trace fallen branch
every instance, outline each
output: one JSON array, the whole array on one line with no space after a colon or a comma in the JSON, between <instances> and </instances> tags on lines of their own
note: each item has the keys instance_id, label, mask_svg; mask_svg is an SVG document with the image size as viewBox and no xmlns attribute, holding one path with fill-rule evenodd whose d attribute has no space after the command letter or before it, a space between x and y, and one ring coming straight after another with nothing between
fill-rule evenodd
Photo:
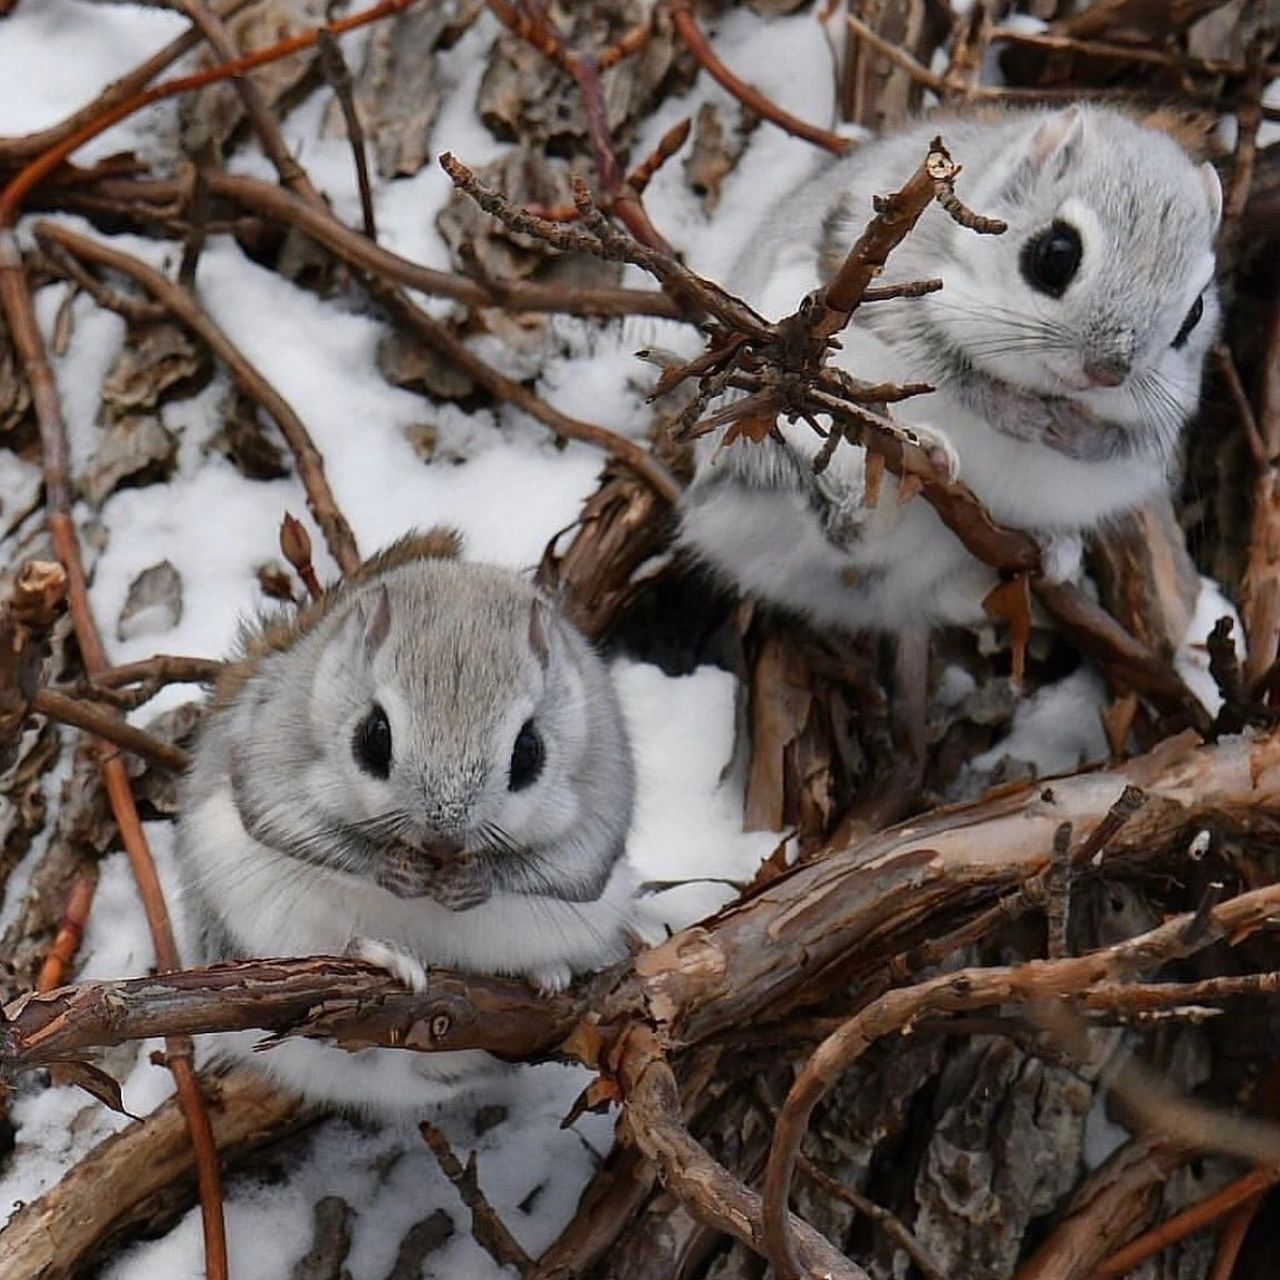
<instances>
[{"instance_id":1,"label":"fallen branch","mask_svg":"<svg viewBox=\"0 0 1280 1280\"><path fill-rule=\"evenodd\" d=\"M102 1141L47 1191L17 1208L0 1233L0 1274L9 1277L39 1277L43 1280L70 1280L106 1253L114 1241L158 1214L163 1219L172 1217L176 1193L193 1180L193 1156L181 1105L171 1098L153 1112ZM203 1080L209 1107L212 1140L228 1168L309 1122L309 1111L298 1098L272 1089L258 1072L242 1068L223 1077Z\"/></svg>"}]
</instances>

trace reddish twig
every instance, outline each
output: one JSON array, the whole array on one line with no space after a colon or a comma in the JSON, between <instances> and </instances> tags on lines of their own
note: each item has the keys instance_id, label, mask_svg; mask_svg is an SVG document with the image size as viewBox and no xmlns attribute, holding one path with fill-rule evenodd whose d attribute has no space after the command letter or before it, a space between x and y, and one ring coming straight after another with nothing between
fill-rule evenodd
<instances>
[{"instance_id":1,"label":"reddish twig","mask_svg":"<svg viewBox=\"0 0 1280 1280\"><path fill-rule=\"evenodd\" d=\"M1227 1215L1280 1182L1280 1167L1259 1169L1234 1182L1208 1198L1162 1222L1118 1251L1101 1264L1094 1273L1098 1280L1117 1280L1135 1269L1148 1259L1189 1235L1212 1225Z\"/></svg>"},{"instance_id":2,"label":"reddish twig","mask_svg":"<svg viewBox=\"0 0 1280 1280\"><path fill-rule=\"evenodd\" d=\"M85 668L91 677L110 665L89 603L77 532L72 518L67 436L51 368L48 364L16 238L8 227L0 225L0 306L26 376L36 410L42 446L47 522L53 547L66 572L68 605ZM219 1164L210 1122L193 1069L189 1037L168 1040L166 1050L195 1153L208 1280L227 1280L227 1259ZM162 971L180 968L180 959L152 854L144 835L125 765L113 751L101 758L100 772L139 891L155 951L157 965Z\"/></svg>"},{"instance_id":3,"label":"reddish twig","mask_svg":"<svg viewBox=\"0 0 1280 1280\"><path fill-rule=\"evenodd\" d=\"M142 287L176 319L207 344L225 366L236 383L275 420L297 463L299 477L306 491L309 509L323 532L330 551L343 573L352 573L361 561L354 535L338 507L325 473L324 461L306 428L290 405L188 293L141 260L53 223L39 222L34 230L39 240L57 243L80 259L123 274Z\"/></svg>"},{"instance_id":4,"label":"reddish twig","mask_svg":"<svg viewBox=\"0 0 1280 1280\"><path fill-rule=\"evenodd\" d=\"M231 76L231 83L240 100L267 157L284 185L301 198L318 207L325 207L325 203L303 168L290 153L277 121L257 82L248 74L238 73ZM173 0L174 6L181 10L202 34L209 47L225 66L237 63L240 55L224 24L202 0ZM319 43L326 35L331 42L335 38L333 30L318 27L312 34L314 43Z\"/></svg>"},{"instance_id":5,"label":"reddish twig","mask_svg":"<svg viewBox=\"0 0 1280 1280\"><path fill-rule=\"evenodd\" d=\"M741 80L719 60L697 23L689 0L668 0L668 7L676 32L697 61L721 86L755 114L791 134L837 155L845 154L854 145L852 141L801 120L787 112L752 87Z\"/></svg>"},{"instance_id":6,"label":"reddish twig","mask_svg":"<svg viewBox=\"0 0 1280 1280\"><path fill-rule=\"evenodd\" d=\"M46 993L63 984L68 969L80 946L97 886L97 868L95 866L80 873L74 881L52 945L37 979L35 990L40 993Z\"/></svg>"},{"instance_id":7,"label":"reddish twig","mask_svg":"<svg viewBox=\"0 0 1280 1280\"><path fill-rule=\"evenodd\" d=\"M158 75L201 43L202 36L196 29L188 29L134 69L110 84L94 99L60 122L39 131L18 136L0 137L0 161L19 161L46 152L97 119L101 115L135 96ZM229 0L216 10L219 17L228 19L250 4L253 0Z\"/></svg>"},{"instance_id":8,"label":"reddish twig","mask_svg":"<svg viewBox=\"0 0 1280 1280\"><path fill-rule=\"evenodd\" d=\"M532 0L486 0L491 11L509 29L551 61L577 84L596 167L601 201L641 243L669 252L669 246L650 220L637 191L629 184L620 164L609 127L600 73L605 69L597 57L570 50L542 4ZM641 44L635 28L606 52L612 65Z\"/></svg>"},{"instance_id":9,"label":"reddish twig","mask_svg":"<svg viewBox=\"0 0 1280 1280\"><path fill-rule=\"evenodd\" d=\"M642 194L658 170L673 156L677 153L687 139L692 126L692 118L686 117L666 132L652 152L630 171L624 184L638 195ZM531 205L527 207L530 213L550 221L568 222L577 220L580 215L575 203L546 207ZM607 209L607 203L602 199L599 204L602 209Z\"/></svg>"}]
</instances>

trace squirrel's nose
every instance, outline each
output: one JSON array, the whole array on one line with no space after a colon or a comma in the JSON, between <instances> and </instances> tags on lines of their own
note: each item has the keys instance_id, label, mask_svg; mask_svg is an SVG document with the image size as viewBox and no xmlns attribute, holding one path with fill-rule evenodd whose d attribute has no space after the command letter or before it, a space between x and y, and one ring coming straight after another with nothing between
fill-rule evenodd
<instances>
[{"instance_id":1,"label":"squirrel's nose","mask_svg":"<svg viewBox=\"0 0 1280 1280\"><path fill-rule=\"evenodd\" d=\"M1083 371L1091 383L1096 386L1116 387L1122 384L1128 375L1131 367L1131 360L1126 356L1114 354L1089 358L1083 362Z\"/></svg>"}]
</instances>

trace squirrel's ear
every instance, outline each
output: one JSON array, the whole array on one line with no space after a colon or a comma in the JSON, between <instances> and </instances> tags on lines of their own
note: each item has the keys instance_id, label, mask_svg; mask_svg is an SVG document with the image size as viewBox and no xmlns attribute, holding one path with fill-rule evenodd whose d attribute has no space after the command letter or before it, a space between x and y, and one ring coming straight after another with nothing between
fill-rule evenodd
<instances>
[{"instance_id":1,"label":"squirrel's ear","mask_svg":"<svg viewBox=\"0 0 1280 1280\"><path fill-rule=\"evenodd\" d=\"M1058 156L1060 166L1065 166L1075 154L1083 137L1084 117L1078 106L1073 105L1051 115L1040 124L1032 137L1027 158L1036 169L1043 169L1051 160Z\"/></svg>"},{"instance_id":2,"label":"squirrel's ear","mask_svg":"<svg viewBox=\"0 0 1280 1280\"><path fill-rule=\"evenodd\" d=\"M1223 212L1223 196L1220 178L1214 166L1207 161L1201 165L1199 171L1209 204L1212 224L1215 231L1220 226Z\"/></svg>"},{"instance_id":3,"label":"squirrel's ear","mask_svg":"<svg viewBox=\"0 0 1280 1280\"><path fill-rule=\"evenodd\" d=\"M550 659L550 645L549 641L550 629L549 606L539 597L535 596L530 609L527 634L530 647L545 671Z\"/></svg>"},{"instance_id":4,"label":"squirrel's ear","mask_svg":"<svg viewBox=\"0 0 1280 1280\"><path fill-rule=\"evenodd\" d=\"M353 616L352 637L357 654L366 660L371 659L385 641L389 632L391 619L391 604L386 586L382 585L378 590L360 597L357 601Z\"/></svg>"}]
</instances>

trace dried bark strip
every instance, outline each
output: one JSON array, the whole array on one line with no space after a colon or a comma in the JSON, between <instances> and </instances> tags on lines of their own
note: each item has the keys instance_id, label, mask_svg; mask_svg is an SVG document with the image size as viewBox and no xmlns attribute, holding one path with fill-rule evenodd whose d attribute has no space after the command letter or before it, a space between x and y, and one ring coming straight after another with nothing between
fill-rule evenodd
<instances>
[{"instance_id":1,"label":"dried bark strip","mask_svg":"<svg viewBox=\"0 0 1280 1280\"><path fill-rule=\"evenodd\" d=\"M338 507L325 473L324 460L303 423L289 404L212 319L186 291L137 258L52 223L41 221L34 227L37 238L58 244L78 258L120 273L142 287L176 319L206 343L227 368L235 382L276 422L296 461L311 512L323 532L330 551L343 573L352 573L362 562L353 532Z\"/></svg>"}]
</instances>

